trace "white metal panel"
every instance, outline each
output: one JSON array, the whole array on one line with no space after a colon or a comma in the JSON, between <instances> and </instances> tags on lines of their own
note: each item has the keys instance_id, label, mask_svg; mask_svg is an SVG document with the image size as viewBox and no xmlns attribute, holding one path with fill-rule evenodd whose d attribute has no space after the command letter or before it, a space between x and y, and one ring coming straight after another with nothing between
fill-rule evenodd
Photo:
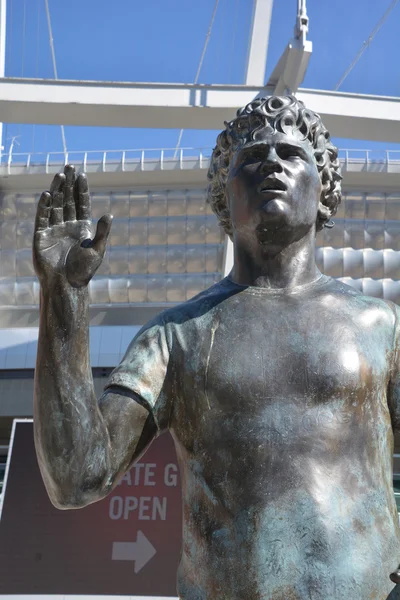
<instances>
[{"instance_id":1,"label":"white metal panel","mask_svg":"<svg viewBox=\"0 0 400 600\"><path fill-rule=\"evenodd\" d=\"M90 328L90 359L92 367L115 367L121 360L130 342L139 330L141 326L99 326ZM38 328L8 328L0 330L0 369L31 369L35 367L37 350Z\"/></svg>"},{"instance_id":2,"label":"white metal panel","mask_svg":"<svg viewBox=\"0 0 400 600\"><path fill-rule=\"evenodd\" d=\"M98 273L90 285L90 296L92 304L120 304L154 302L179 302L190 298L194 290L198 293L221 277L223 246L223 234L210 207L206 202L206 189L199 189L168 191L164 190L151 190L145 193L125 191L115 192L95 191L92 196L92 210L94 219L116 209L107 252ZM7 194L0 198L0 227L5 237L0 239L0 304L4 306L28 306L37 305L39 301L39 285L33 270L31 250L34 217L38 194Z\"/></svg>"},{"instance_id":3,"label":"white metal panel","mask_svg":"<svg viewBox=\"0 0 400 600\"><path fill-rule=\"evenodd\" d=\"M124 190L111 192L97 190L93 195L94 213L98 216L115 207L117 215L114 221L109 248L99 272L90 285L91 303L97 306L124 306L150 303L159 306L184 301L216 282L228 271L232 261L223 268L224 236L206 201L206 189L194 189L156 190L131 192ZM363 192L354 190L347 192L335 218L336 226L332 229L326 229L317 235L317 259L322 271L334 277L344 277L353 280L372 279L382 282L376 289L400 303L396 281L400 279L400 197L399 193ZM39 301L39 284L33 273L31 259L31 242L33 218L37 194L7 194L0 198L0 292L0 305L22 309L37 306ZM21 365L24 358L6 358ZM114 355L105 364L116 362ZM0 364L6 364L4 355Z\"/></svg>"}]
</instances>

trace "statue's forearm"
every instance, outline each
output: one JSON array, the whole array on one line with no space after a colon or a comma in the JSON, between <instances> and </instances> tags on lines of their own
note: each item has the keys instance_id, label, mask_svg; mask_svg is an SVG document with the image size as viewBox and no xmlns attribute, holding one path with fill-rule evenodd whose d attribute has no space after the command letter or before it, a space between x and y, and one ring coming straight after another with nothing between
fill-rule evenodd
<instances>
[{"instance_id":1,"label":"statue's forearm","mask_svg":"<svg viewBox=\"0 0 400 600\"><path fill-rule=\"evenodd\" d=\"M84 504L91 500L90 495L106 485L105 481L109 475L109 436L95 397L89 357L88 308L88 293L86 288L75 289L70 287L67 291L60 283L60 289L52 289L51 294L41 293L41 310L37 362L35 375L34 412L35 440L41 471L50 497L54 504L67 507Z\"/></svg>"},{"instance_id":2,"label":"statue's forearm","mask_svg":"<svg viewBox=\"0 0 400 600\"><path fill-rule=\"evenodd\" d=\"M33 245L33 260L35 271L41 283L41 309L37 364L35 375L34 404L34 429L38 461L50 499L60 508L74 508L98 500L106 495L157 431L149 410L138 401L133 393L127 394L117 388L108 388L98 403L95 396L89 357L88 312L88 284L101 264L112 222L112 215L104 215L99 220L94 234L91 222L90 196L86 177L82 174L76 177L74 168L68 164L62 173L56 174L49 191L42 194L37 207Z\"/></svg>"}]
</instances>

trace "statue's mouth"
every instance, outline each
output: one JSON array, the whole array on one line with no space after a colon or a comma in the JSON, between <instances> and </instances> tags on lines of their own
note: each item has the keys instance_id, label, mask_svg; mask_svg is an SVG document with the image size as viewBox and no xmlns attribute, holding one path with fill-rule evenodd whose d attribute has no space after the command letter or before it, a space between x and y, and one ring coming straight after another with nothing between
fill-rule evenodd
<instances>
[{"instance_id":1,"label":"statue's mouth","mask_svg":"<svg viewBox=\"0 0 400 600\"><path fill-rule=\"evenodd\" d=\"M260 184L259 190L262 194L264 192L277 191L284 191L288 190L286 184L275 176L270 176L265 179L261 185Z\"/></svg>"}]
</instances>

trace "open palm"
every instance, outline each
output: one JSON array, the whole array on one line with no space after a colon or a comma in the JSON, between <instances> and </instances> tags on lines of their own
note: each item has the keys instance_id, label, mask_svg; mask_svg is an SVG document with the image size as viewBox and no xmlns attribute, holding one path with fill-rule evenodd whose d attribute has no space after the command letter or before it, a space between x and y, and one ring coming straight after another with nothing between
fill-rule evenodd
<instances>
[{"instance_id":1,"label":"open palm","mask_svg":"<svg viewBox=\"0 0 400 600\"><path fill-rule=\"evenodd\" d=\"M56 175L53 180L50 191L42 194L38 204L33 245L33 260L36 273L42 285L51 285L56 279L61 277L65 282L74 287L86 286L100 265L103 258L112 220L111 215L104 215L98 222L94 238L91 216L91 203L87 180L84 174L76 176L74 167L67 165L62 173Z\"/></svg>"}]
</instances>

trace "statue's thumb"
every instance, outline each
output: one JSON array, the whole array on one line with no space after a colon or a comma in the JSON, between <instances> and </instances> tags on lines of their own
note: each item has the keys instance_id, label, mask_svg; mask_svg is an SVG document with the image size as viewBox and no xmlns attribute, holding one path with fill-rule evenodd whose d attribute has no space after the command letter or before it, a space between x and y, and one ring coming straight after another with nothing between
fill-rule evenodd
<instances>
[{"instance_id":1,"label":"statue's thumb","mask_svg":"<svg viewBox=\"0 0 400 600\"><path fill-rule=\"evenodd\" d=\"M400 583L400 566L397 570L390 574L390 578L393 583L398 584Z\"/></svg>"},{"instance_id":2,"label":"statue's thumb","mask_svg":"<svg viewBox=\"0 0 400 600\"><path fill-rule=\"evenodd\" d=\"M91 243L91 247L95 250L100 254L104 253L107 241L111 228L113 216L108 214L100 218L97 224L95 236Z\"/></svg>"}]
</instances>

